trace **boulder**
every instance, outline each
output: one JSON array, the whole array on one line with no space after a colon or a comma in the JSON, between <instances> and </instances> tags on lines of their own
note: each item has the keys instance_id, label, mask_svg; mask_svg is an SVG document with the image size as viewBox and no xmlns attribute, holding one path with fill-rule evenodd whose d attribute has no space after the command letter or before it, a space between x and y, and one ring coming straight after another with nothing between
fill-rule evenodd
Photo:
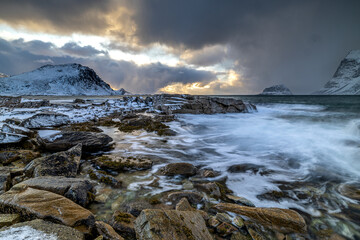
<instances>
[{"instance_id":1,"label":"boulder","mask_svg":"<svg viewBox=\"0 0 360 240\"><path fill-rule=\"evenodd\" d=\"M257 208L253 207L241 206L236 204L224 203L220 203L214 207L220 210L232 212L241 215L245 216L264 226L269 227L279 232L284 233L301 233L306 232L307 227L305 221L300 214L295 211L287 209L273 208Z\"/></svg>"},{"instance_id":2,"label":"boulder","mask_svg":"<svg viewBox=\"0 0 360 240\"><path fill-rule=\"evenodd\" d=\"M11 179L12 179L11 175L10 168L6 167L0 167L0 194L4 192L5 192L10 189L11 185Z\"/></svg>"},{"instance_id":3,"label":"boulder","mask_svg":"<svg viewBox=\"0 0 360 240\"><path fill-rule=\"evenodd\" d=\"M186 199L188 198L182 198L176 205L176 210L179 211L194 211L195 209L191 207L191 206L188 200Z\"/></svg>"},{"instance_id":4,"label":"boulder","mask_svg":"<svg viewBox=\"0 0 360 240\"><path fill-rule=\"evenodd\" d=\"M168 200L174 203L178 203L182 198L186 198L189 202L191 204L196 205L202 202L203 201L203 197L200 193L194 192L181 191L177 192L173 192L167 195Z\"/></svg>"},{"instance_id":5,"label":"boulder","mask_svg":"<svg viewBox=\"0 0 360 240\"><path fill-rule=\"evenodd\" d=\"M60 152L52 154L51 155L35 159L31 162L25 167L25 174L30 177L49 176L56 176L75 177L79 167L82 152L81 148L83 147L79 144L66 151Z\"/></svg>"},{"instance_id":6,"label":"boulder","mask_svg":"<svg viewBox=\"0 0 360 240\"><path fill-rule=\"evenodd\" d=\"M189 163L182 162L180 163L172 163L168 164L164 167L160 169L160 172L162 175L169 176L181 175L186 176L194 176L196 173L196 167L193 165Z\"/></svg>"},{"instance_id":7,"label":"boulder","mask_svg":"<svg viewBox=\"0 0 360 240\"><path fill-rule=\"evenodd\" d=\"M135 231L134 224L136 218L131 214L118 211L115 211L110 222L110 224L116 231L117 232L128 239L135 239L136 237Z\"/></svg>"},{"instance_id":8,"label":"boulder","mask_svg":"<svg viewBox=\"0 0 360 240\"><path fill-rule=\"evenodd\" d=\"M36 189L48 191L61 195L67 198L84 207L88 205L93 199L94 194L92 184L88 180L84 179L72 178L60 177L46 176L38 177L27 180L15 185L15 187L23 187L27 186Z\"/></svg>"},{"instance_id":9,"label":"boulder","mask_svg":"<svg viewBox=\"0 0 360 240\"><path fill-rule=\"evenodd\" d=\"M24 135L31 137L34 137L34 132L26 128L18 126L13 124L7 123L0 123L0 132L9 133Z\"/></svg>"},{"instance_id":10,"label":"boulder","mask_svg":"<svg viewBox=\"0 0 360 240\"><path fill-rule=\"evenodd\" d=\"M40 240L44 239L49 240L84 240L85 238L83 233L77 230L70 227L45 221L40 219L29 221L15 224L8 228L4 228L0 230L0 239L31 239Z\"/></svg>"},{"instance_id":11,"label":"boulder","mask_svg":"<svg viewBox=\"0 0 360 240\"><path fill-rule=\"evenodd\" d=\"M168 210L150 209L146 209L141 212L140 216L136 219L135 224L135 228L137 239L144 240L161 240L165 239L170 240L211 240L213 239L208 230L206 226L205 222L200 213L193 211L182 211Z\"/></svg>"},{"instance_id":12,"label":"boulder","mask_svg":"<svg viewBox=\"0 0 360 240\"><path fill-rule=\"evenodd\" d=\"M249 200L245 198L232 195L228 194L227 196L226 194L226 198L230 200L235 203L242 205L251 207L255 207L255 205Z\"/></svg>"},{"instance_id":13,"label":"boulder","mask_svg":"<svg viewBox=\"0 0 360 240\"><path fill-rule=\"evenodd\" d=\"M136 217L140 215L141 211L145 209L150 209L154 208L149 202L142 200L137 200L120 205L122 206L119 208L125 212L129 213L132 215Z\"/></svg>"},{"instance_id":14,"label":"boulder","mask_svg":"<svg viewBox=\"0 0 360 240\"><path fill-rule=\"evenodd\" d=\"M211 196L216 197L221 197L221 192L219 187L216 183L212 182L207 183L197 184L194 186L203 191L207 193Z\"/></svg>"},{"instance_id":15,"label":"boulder","mask_svg":"<svg viewBox=\"0 0 360 240\"><path fill-rule=\"evenodd\" d=\"M47 191L36 189L29 187L20 187L14 187L10 190L0 195L0 210L3 212L19 213L23 218L28 219L37 218L50 220L51 221L60 223L67 226L74 227L83 232L88 233L94 225L95 221L93 214L88 210L68 199L58 194Z\"/></svg>"},{"instance_id":16,"label":"boulder","mask_svg":"<svg viewBox=\"0 0 360 240\"><path fill-rule=\"evenodd\" d=\"M53 127L64 125L70 123L70 119L67 115L59 113L51 112L42 112L44 113L39 113L31 117L24 120L21 124L24 127L32 129L34 128Z\"/></svg>"},{"instance_id":17,"label":"boulder","mask_svg":"<svg viewBox=\"0 0 360 240\"><path fill-rule=\"evenodd\" d=\"M102 235L105 240L124 240L124 238L122 237L117 233L115 231L110 225L104 222L100 221L96 221L95 224L97 231L99 235Z\"/></svg>"},{"instance_id":18,"label":"boulder","mask_svg":"<svg viewBox=\"0 0 360 240\"><path fill-rule=\"evenodd\" d=\"M107 185L109 185L113 187L114 188L121 188L122 186L122 181L118 180L114 177L110 175L103 171L99 171L95 169L89 169L88 172L89 177L93 180L96 180Z\"/></svg>"},{"instance_id":19,"label":"boulder","mask_svg":"<svg viewBox=\"0 0 360 240\"><path fill-rule=\"evenodd\" d=\"M46 138L41 139L43 146L46 150L53 151L63 151L68 149L81 143L83 147L83 151L88 152L96 152L101 150L104 151L112 146L109 144L114 140L107 135L102 133L86 132L78 132L62 132L54 134Z\"/></svg>"}]
</instances>

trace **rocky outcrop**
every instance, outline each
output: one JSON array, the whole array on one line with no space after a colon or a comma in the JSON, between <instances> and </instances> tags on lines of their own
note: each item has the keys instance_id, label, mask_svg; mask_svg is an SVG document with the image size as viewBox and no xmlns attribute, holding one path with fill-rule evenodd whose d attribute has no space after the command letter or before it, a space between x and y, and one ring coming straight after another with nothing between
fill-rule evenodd
<instances>
[{"instance_id":1,"label":"rocky outcrop","mask_svg":"<svg viewBox=\"0 0 360 240\"><path fill-rule=\"evenodd\" d=\"M200 203L204 200L203 195L197 192L184 191L180 191L178 192L172 192L167 196L168 200L175 204L179 202L182 198L186 198L191 204L196 205Z\"/></svg>"},{"instance_id":2,"label":"rocky outcrop","mask_svg":"<svg viewBox=\"0 0 360 240\"><path fill-rule=\"evenodd\" d=\"M32 178L28 180L22 182L14 186L14 187L18 188L22 188L26 186L36 189L49 191L63 196L75 202L84 207L88 205L93 199L93 186L88 180L75 178L58 177L46 176L44 177L40 177Z\"/></svg>"},{"instance_id":3,"label":"rocky outcrop","mask_svg":"<svg viewBox=\"0 0 360 240\"><path fill-rule=\"evenodd\" d=\"M41 139L42 144L45 149L51 151L63 151L82 143L83 151L88 152L96 152L101 150L104 151L110 148L110 143L114 140L107 135L102 133L84 132L61 132L52 135L46 138Z\"/></svg>"},{"instance_id":4,"label":"rocky outcrop","mask_svg":"<svg viewBox=\"0 0 360 240\"><path fill-rule=\"evenodd\" d=\"M313 93L315 95L360 95L360 50L355 50L350 52L349 52L347 56L342 60L331 80L327 82L323 88Z\"/></svg>"},{"instance_id":5,"label":"rocky outcrop","mask_svg":"<svg viewBox=\"0 0 360 240\"><path fill-rule=\"evenodd\" d=\"M0 228L7 226L10 226L16 223L20 222L20 215L18 214L0 214Z\"/></svg>"},{"instance_id":6,"label":"rocky outcrop","mask_svg":"<svg viewBox=\"0 0 360 240\"><path fill-rule=\"evenodd\" d=\"M74 227L83 232L89 232L95 222L93 214L89 211L70 200L58 194L47 191L36 189L29 187L20 187L14 187L10 190L0 196L0 210L4 212L13 212L21 214L23 218L28 219L37 218L50 220L55 222L59 222L67 226Z\"/></svg>"},{"instance_id":7,"label":"rocky outcrop","mask_svg":"<svg viewBox=\"0 0 360 240\"><path fill-rule=\"evenodd\" d=\"M168 164L159 170L162 175L169 176L181 175L186 176L193 176L195 175L197 170L195 166L189 163L180 162L182 163L172 163Z\"/></svg>"},{"instance_id":8,"label":"rocky outcrop","mask_svg":"<svg viewBox=\"0 0 360 240\"><path fill-rule=\"evenodd\" d=\"M79 144L74 147L66 151L55 153L48 156L43 157L35 159L31 162L25 167L25 174L30 177L49 176L56 176L75 177L79 167L82 152L81 148L83 147Z\"/></svg>"},{"instance_id":9,"label":"rocky outcrop","mask_svg":"<svg viewBox=\"0 0 360 240\"><path fill-rule=\"evenodd\" d=\"M54 127L64 125L70 123L70 119L67 115L59 113L51 112L44 112L35 115L25 120L20 124L24 127L32 129L33 128Z\"/></svg>"},{"instance_id":10,"label":"rocky outcrop","mask_svg":"<svg viewBox=\"0 0 360 240\"><path fill-rule=\"evenodd\" d=\"M211 240L213 239L208 230L206 226L205 222L200 213L193 211L179 211L169 210L147 209L148 210L143 210L139 217L135 220L135 227L137 239L144 240L161 240L165 239L170 240Z\"/></svg>"},{"instance_id":11,"label":"rocky outcrop","mask_svg":"<svg viewBox=\"0 0 360 240\"><path fill-rule=\"evenodd\" d=\"M167 114L177 113L200 114L230 113L242 113L251 111L256 109L255 105L249 104L245 104L242 100L233 98L226 98L212 97L202 96L180 95L175 95L163 94L161 95L157 95L153 97L153 107Z\"/></svg>"},{"instance_id":12,"label":"rocky outcrop","mask_svg":"<svg viewBox=\"0 0 360 240\"><path fill-rule=\"evenodd\" d=\"M218 210L233 212L247 217L257 222L262 225L269 227L279 232L286 233L301 233L306 232L307 227L305 221L300 214L292 210L276 208L258 208L242 206L236 204L224 203L220 203L215 206Z\"/></svg>"},{"instance_id":13,"label":"rocky outcrop","mask_svg":"<svg viewBox=\"0 0 360 240\"><path fill-rule=\"evenodd\" d=\"M259 94L261 95L293 95L291 91L285 85L281 84L279 85L274 85L270 87L264 89L262 93Z\"/></svg>"},{"instance_id":14,"label":"rocky outcrop","mask_svg":"<svg viewBox=\"0 0 360 240\"><path fill-rule=\"evenodd\" d=\"M113 228L119 233L127 239L135 239L136 237L135 229L134 227L134 223L136 219L133 215L128 213L117 211L115 211L113 215L110 223Z\"/></svg>"},{"instance_id":15,"label":"rocky outcrop","mask_svg":"<svg viewBox=\"0 0 360 240\"><path fill-rule=\"evenodd\" d=\"M0 230L0 239L34 239L35 236L36 239L59 240L84 240L85 238L83 233L73 228L62 225L49 222L39 219L34 220L15 224L8 228L4 228Z\"/></svg>"}]
</instances>

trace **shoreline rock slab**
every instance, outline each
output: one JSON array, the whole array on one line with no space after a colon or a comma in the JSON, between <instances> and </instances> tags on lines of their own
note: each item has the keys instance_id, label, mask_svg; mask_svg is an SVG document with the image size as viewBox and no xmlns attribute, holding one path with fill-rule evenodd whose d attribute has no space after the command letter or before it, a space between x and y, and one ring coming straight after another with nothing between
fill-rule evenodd
<instances>
[{"instance_id":1,"label":"shoreline rock slab","mask_svg":"<svg viewBox=\"0 0 360 240\"><path fill-rule=\"evenodd\" d=\"M45 221L40 219L35 220L29 221L15 224L10 227L6 228L0 230L0 239L36 239L57 240L85 240L84 234L77 230L70 227L65 226Z\"/></svg>"},{"instance_id":2,"label":"shoreline rock slab","mask_svg":"<svg viewBox=\"0 0 360 240\"><path fill-rule=\"evenodd\" d=\"M67 198L84 207L88 205L92 201L91 196L93 190L93 186L88 180L76 178L57 177L49 176L45 176L39 177L29 179L18 184L13 187L23 187L27 186L36 189L48 191L61 195Z\"/></svg>"},{"instance_id":3,"label":"shoreline rock slab","mask_svg":"<svg viewBox=\"0 0 360 240\"><path fill-rule=\"evenodd\" d=\"M31 162L25 167L25 174L30 177L49 176L56 176L75 177L79 167L82 151L82 145L78 144L67 151L60 152L52 154L51 155L35 159Z\"/></svg>"},{"instance_id":4,"label":"shoreline rock slab","mask_svg":"<svg viewBox=\"0 0 360 240\"><path fill-rule=\"evenodd\" d=\"M271 228L282 233L301 233L306 232L307 227L305 221L301 215L295 211L287 209L273 208L262 208L241 206L236 204L224 203L220 203L214 207L220 210L232 212L241 215L245 216L251 219L260 224Z\"/></svg>"},{"instance_id":5,"label":"shoreline rock slab","mask_svg":"<svg viewBox=\"0 0 360 240\"><path fill-rule=\"evenodd\" d=\"M107 135L102 133L86 132L80 132L72 131L70 132L63 132L57 133L52 135L47 138L42 138L42 144L45 149L51 151L63 151L75 146L81 143L83 147L83 151L88 152L96 152L100 150L105 150L110 148L110 143L114 140Z\"/></svg>"},{"instance_id":6,"label":"shoreline rock slab","mask_svg":"<svg viewBox=\"0 0 360 240\"><path fill-rule=\"evenodd\" d=\"M13 187L13 188L0 196L0 210L3 212L19 213L23 218L28 219L37 218L50 220L54 222L61 223L67 226L73 227L83 232L88 233L95 223L94 215L88 210L68 199L60 195L48 191L40 190L28 187Z\"/></svg>"},{"instance_id":7,"label":"shoreline rock slab","mask_svg":"<svg viewBox=\"0 0 360 240\"><path fill-rule=\"evenodd\" d=\"M181 175L186 176L193 176L195 175L197 170L195 166L189 163L182 162L180 163L172 163L168 164L159 170L162 175L169 176Z\"/></svg>"},{"instance_id":8,"label":"shoreline rock slab","mask_svg":"<svg viewBox=\"0 0 360 240\"><path fill-rule=\"evenodd\" d=\"M171 240L211 240L213 239L208 230L206 226L205 222L200 213L193 211L160 210L158 209L147 209L143 210L135 222L135 228L137 239L144 240L164 240L162 239Z\"/></svg>"}]
</instances>

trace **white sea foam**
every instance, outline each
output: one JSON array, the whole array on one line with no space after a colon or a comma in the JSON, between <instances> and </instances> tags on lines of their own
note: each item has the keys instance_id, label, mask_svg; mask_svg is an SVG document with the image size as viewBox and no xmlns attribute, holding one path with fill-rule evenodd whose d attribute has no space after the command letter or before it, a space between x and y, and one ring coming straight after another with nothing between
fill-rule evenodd
<instances>
[{"instance_id":1,"label":"white sea foam","mask_svg":"<svg viewBox=\"0 0 360 240\"><path fill-rule=\"evenodd\" d=\"M37 240L45 240L43 239L50 240L57 240L57 238L55 235L51 235L35 229L29 226L23 226L21 227L12 227L4 231L0 232L0 240L22 240L26 239Z\"/></svg>"}]
</instances>

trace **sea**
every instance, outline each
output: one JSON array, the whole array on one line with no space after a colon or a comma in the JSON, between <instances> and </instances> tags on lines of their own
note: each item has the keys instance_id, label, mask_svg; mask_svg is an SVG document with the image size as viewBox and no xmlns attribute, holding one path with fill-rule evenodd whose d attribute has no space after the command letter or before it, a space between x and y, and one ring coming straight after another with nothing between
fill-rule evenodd
<instances>
[{"instance_id":1,"label":"sea","mask_svg":"<svg viewBox=\"0 0 360 240\"><path fill-rule=\"evenodd\" d=\"M160 137L152 133L142 133L131 135L126 135L111 128L104 128L105 133L113 137L118 146L109 154L119 153L145 156L156 160L153 169L140 175L129 175L122 180L128 181L127 189L144 194L155 194L172 189L187 189L183 179L176 180L166 177L154 177L157 170L167 162L188 162L201 167L210 168L221 173L217 178L226 179L226 185L238 196L244 197L253 202L257 207L275 207L295 209L306 219L310 234L316 239L320 239L327 234L337 233L347 239L360 239L360 96L226 96L220 97L238 98L256 105L257 109L248 113L234 114L195 115L186 114L177 116L177 121L167 123L178 135L171 137ZM156 186L152 185L154 178L156 178Z\"/></svg>"}]
</instances>

